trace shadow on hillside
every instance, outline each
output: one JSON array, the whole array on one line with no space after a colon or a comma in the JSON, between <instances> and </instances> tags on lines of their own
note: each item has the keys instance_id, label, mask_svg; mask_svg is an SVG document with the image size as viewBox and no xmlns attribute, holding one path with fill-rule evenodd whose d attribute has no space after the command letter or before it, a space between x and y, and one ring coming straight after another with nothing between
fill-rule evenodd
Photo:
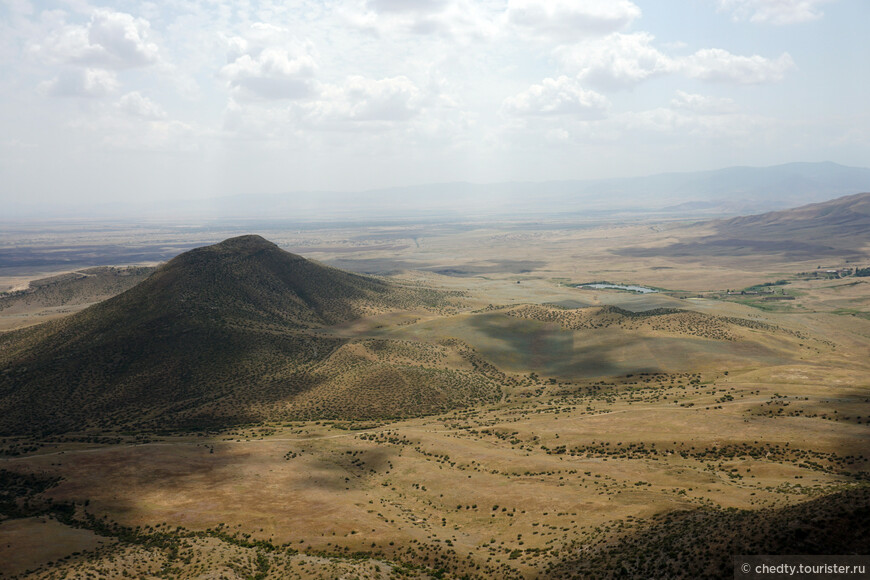
<instances>
[{"instance_id":1,"label":"shadow on hillside","mask_svg":"<svg viewBox=\"0 0 870 580\"><path fill-rule=\"evenodd\" d=\"M701 509L668 513L642 523L634 530L602 548L579 550L551 569L547 577L560 578L598 578L621 577L654 578L731 578L733 573L733 555L785 555L870 554L870 489L864 487L836 493L784 508L753 511Z\"/></svg>"},{"instance_id":2,"label":"shadow on hillside","mask_svg":"<svg viewBox=\"0 0 870 580\"><path fill-rule=\"evenodd\" d=\"M75 268L102 266L109 264L132 264L148 262L162 262L170 259L187 250L200 246L202 242L180 242L169 246L165 244L153 245L128 245L112 244L71 246L67 245L55 246L21 246L4 249L0 262L0 271L5 275L13 275L18 272L29 273L34 271L67 270Z\"/></svg>"},{"instance_id":3,"label":"shadow on hillside","mask_svg":"<svg viewBox=\"0 0 870 580\"><path fill-rule=\"evenodd\" d=\"M500 314L486 314L471 317L470 326L485 337L485 341L473 346L498 367L520 369L553 376L572 377L608 376L619 375L629 372L659 372L657 365L629 364L616 360L613 356L614 347L629 348L638 347L645 340L626 333L618 337L618 345L612 341L589 341L583 344L578 343L574 331L560 329L556 324L548 324L511 317Z\"/></svg>"},{"instance_id":4,"label":"shadow on hillside","mask_svg":"<svg viewBox=\"0 0 870 580\"><path fill-rule=\"evenodd\" d=\"M709 236L695 239L689 242L679 242L667 246L647 248L641 247L631 247L614 250L616 255L628 257L730 257L769 255L776 255L782 259L798 261L822 257L842 256L846 251L842 249L824 245L807 243L794 240L778 240L774 241L764 240L742 239Z\"/></svg>"},{"instance_id":5,"label":"shadow on hillside","mask_svg":"<svg viewBox=\"0 0 870 580\"><path fill-rule=\"evenodd\" d=\"M145 517L152 522L162 516L192 527L207 526L212 521L246 521L250 514L298 515L300 502L310 501L314 504L367 486L370 475L389 471L395 452L391 449L358 449L350 456L340 444L313 453L306 450L303 442L256 440L245 441L244 435L231 439L204 437L202 443L179 443L107 448L98 452L60 455L62 481L48 493L56 500L83 503L88 500L92 511L114 513L123 524Z\"/></svg>"},{"instance_id":6,"label":"shadow on hillside","mask_svg":"<svg viewBox=\"0 0 870 580\"><path fill-rule=\"evenodd\" d=\"M546 262L530 260L491 260L484 263L471 263L447 267L442 265L433 265L425 263L385 258L337 258L323 261L330 266L353 272L367 274L388 274L406 270L416 270L436 273L442 275L458 277L471 277L486 274L504 273L509 274L520 274L532 272L536 269L546 266Z\"/></svg>"}]
</instances>

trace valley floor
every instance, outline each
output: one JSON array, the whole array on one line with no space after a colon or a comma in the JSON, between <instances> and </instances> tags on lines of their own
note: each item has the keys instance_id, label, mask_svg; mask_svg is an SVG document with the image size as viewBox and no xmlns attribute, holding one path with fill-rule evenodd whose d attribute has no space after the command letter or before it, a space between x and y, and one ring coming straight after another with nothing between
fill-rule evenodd
<instances>
[{"instance_id":1,"label":"valley floor","mask_svg":"<svg viewBox=\"0 0 870 580\"><path fill-rule=\"evenodd\" d=\"M586 552L605 550L614 539L643 528L657 514L688 510L777 510L837 492L862 488L868 471L867 440L870 406L865 391L843 373L818 386L819 367L792 366L721 374L644 375L574 384L529 381L499 405L377 426L320 422L257 426L217 435L161 437L144 444L129 438L112 445L66 442L48 443L28 457L6 457L2 469L64 478L44 494L59 504L76 504L75 512L62 517L53 511L0 524L0 558L9 574L39 568L34 577L65 577L88 569L110 577L127 570L137 575L162 571L172 577L193 577L214 566L213 549L228 553L225 567L243 577L257 571L247 567L255 555L284 570L314 570L331 578L330 566L371 567L372 578L403 567L424 573L443 569L458 577L534 577ZM719 554L709 565L725 565L728 554ZM31 550L34 532L42 544Z\"/></svg>"},{"instance_id":2,"label":"valley floor","mask_svg":"<svg viewBox=\"0 0 870 580\"><path fill-rule=\"evenodd\" d=\"M461 339L508 377L498 401L434 415L393 421L284 421L199 433L79 433L44 439L5 438L0 462L7 519L0 521L0 574L18 578L139 577L192 578L425 578L511 578L628 576L651 577L731 577L731 555L743 553L867 553L870 537L866 515L870 502L870 335L868 279L822 279L800 276L807 264L785 266L773 260L755 275L749 266L727 273L734 263L717 262L708 278L697 264L676 275L677 263L620 264L620 272L589 272L587 259L583 275L567 273L568 255L556 253L547 272L446 276L431 272L405 272L401 276L467 292L467 307L447 314L416 312L382 314L323 330L324 334L357 340L388 339L436 344L450 337ZM729 297L725 289L788 277L789 302L770 306L754 294ZM568 285L600 279L684 290L641 295L611 290L581 290ZM586 320L584 313L609 305L635 313L663 308L691 311L653 320L604 312ZM561 233L521 259L552 255Z\"/></svg>"}]
</instances>

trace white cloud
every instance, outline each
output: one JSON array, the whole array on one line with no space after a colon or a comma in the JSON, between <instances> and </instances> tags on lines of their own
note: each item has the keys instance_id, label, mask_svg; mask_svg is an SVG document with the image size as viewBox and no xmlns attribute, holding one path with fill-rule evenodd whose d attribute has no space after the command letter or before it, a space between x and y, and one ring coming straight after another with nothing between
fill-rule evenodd
<instances>
[{"instance_id":1,"label":"white cloud","mask_svg":"<svg viewBox=\"0 0 870 580\"><path fill-rule=\"evenodd\" d=\"M824 15L820 8L823 4L829 3L834 0L719 0L720 10L731 11L735 20L748 20L754 23L767 23L777 25L784 25L805 22L819 19Z\"/></svg>"},{"instance_id":2,"label":"white cloud","mask_svg":"<svg viewBox=\"0 0 870 580\"><path fill-rule=\"evenodd\" d=\"M433 13L440 12L448 4L447 0L368 0L367 7L379 13Z\"/></svg>"},{"instance_id":3,"label":"white cloud","mask_svg":"<svg viewBox=\"0 0 870 580\"><path fill-rule=\"evenodd\" d=\"M489 38L497 33L499 12L491 9L484 3L467 0L369 0L363 3L358 3L343 10L344 17L356 27L383 37L393 37L397 34L432 35L445 37L465 42L472 39Z\"/></svg>"},{"instance_id":4,"label":"white cloud","mask_svg":"<svg viewBox=\"0 0 870 580\"><path fill-rule=\"evenodd\" d=\"M14 16L21 17L28 17L32 15L34 11L34 8L32 4L29 0L4 0L3 4L9 13Z\"/></svg>"},{"instance_id":5,"label":"white cloud","mask_svg":"<svg viewBox=\"0 0 870 580\"><path fill-rule=\"evenodd\" d=\"M223 130L225 134L237 139L258 140L278 139L284 135L288 128L293 126L290 107L266 107L240 103L230 98L223 114Z\"/></svg>"},{"instance_id":6,"label":"white cloud","mask_svg":"<svg viewBox=\"0 0 870 580\"><path fill-rule=\"evenodd\" d=\"M426 136L427 140L445 136L445 131L456 133L455 123L463 123L464 113L451 110L450 101L437 94L422 89L410 79L403 76L374 79L357 75L348 77L342 84L315 83L316 92L308 98L284 103L261 101L241 102L231 99L224 113L224 130L229 137L265 141L304 141L308 139L318 140L317 135L338 132L369 133L373 135L399 129L406 135L413 133ZM437 116L438 111L452 111L446 120Z\"/></svg>"},{"instance_id":7,"label":"white cloud","mask_svg":"<svg viewBox=\"0 0 870 580\"><path fill-rule=\"evenodd\" d=\"M628 34L618 33L568 46L558 47L555 52L567 70L577 74L578 78L589 85L606 90L612 90L630 87L655 76L673 73L681 73L689 77L707 81L743 84L757 84L780 81L788 71L796 67L788 52L775 59L771 59L757 55L749 56L736 55L720 48L704 49L683 57L670 57L653 45L654 37L646 31Z\"/></svg>"},{"instance_id":8,"label":"white cloud","mask_svg":"<svg viewBox=\"0 0 870 580\"><path fill-rule=\"evenodd\" d=\"M536 116L569 115L574 117L587 119L601 117L610 105L606 97L593 91L583 89L576 80L565 76L561 76L555 79L551 78L544 79L543 83L533 85L523 92L505 100L502 106L502 111L507 114L515 116Z\"/></svg>"},{"instance_id":9,"label":"white cloud","mask_svg":"<svg viewBox=\"0 0 870 580\"><path fill-rule=\"evenodd\" d=\"M222 68L219 75L228 80L230 86L237 91L242 98L279 99L296 99L308 96L312 93L311 80L317 67L311 55L280 48L268 48L256 55L244 54Z\"/></svg>"},{"instance_id":10,"label":"white cloud","mask_svg":"<svg viewBox=\"0 0 870 580\"><path fill-rule=\"evenodd\" d=\"M783 79L786 72L795 68L795 64L789 53L784 53L778 58L774 60L757 55L749 56L735 55L723 49L704 49L697 52L692 55L681 60L680 65L681 70L689 77L707 81L720 82L728 82L740 84L756 84L779 81Z\"/></svg>"},{"instance_id":11,"label":"white cloud","mask_svg":"<svg viewBox=\"0 0 870 580\"><path fill-rule=\"evenodd\" d=\"M29 49L49 63L62 63L113 69L122 69L144 67L158 62L159 54L157 45L149 40L150 22L125 13L96 9L87 25L64 25L51 33L41 42L34 43Z\"/></svg>"},{"instance_id":12,"label":"white cloud","mask_svg":"<svg viewBox=\"0 0 870 580\"><path fill-rule=\"evenodd\" d=\"M103 97L112 93L118 89L118 82L114 72L98 69L85 68L79 69L66 70L52 80L44 82L39 85L39 91L49 96L60 97L81 97L94 98Z\"/></svg>"},{"instance_id":13,"label":"white cloud","mask_svg":"<svg viewBox=\"0 0 870 580\"><path fill-rule=\"evenodd\" d=\"M167 116L164 110L158 105L138 92L134 91L123 96L120 98L118 105L121 110L131 115L145 119L156 120L163 119Z\"/></svg>"},{"instance_id":14,"label":"white cloud","mask_svg":"<svg viewBox=\"0 0 870 580\"><path fill-rule=\"evenodd\" d=\"M409 78L402 76L375 80L359 76L352 76L341 86L323 86L318 99L308 107L308 121L317 125L331 125L345 123L395 122L406 121L418 115L422 110L424 98L419 88Z\"/></svg>"},{"instance_id":15,"label":"white cloud","mask_svg":"<svg viewBox=\"0 0 870 580\"><path fill-rule=\"evenodd\" d=\"M761 138L765 130L772 129L776 123L768 118L756 115L734 114L730 115L706 114L683 110L676 110L669 108L657 108L648 110L627 112L615 117L611 122L620 139L657 135L669 139L683 139L689 136L697 143L701 143L719 140L733 140L737 143L749 137Z\"/></svg>"},{"instance_id":16,"label":"white cloud","mask_svg":"<svg viewBox=\"0 0 870 580\"><path fill-rule=\"evenodd\" d=\"M671 100L671 106L677 109L707 114L719 114L732 113L736 111L737 107L735 103L732 99L709 96L697 94L692 94L678 90L675 97Z\"/></svg>"},{"instance_id":17,"label":"white cloud","mask_svg":"<svg viewBox=\"0 0 870 580\"><path fill-rule=\"evenodd\" d=\"M613 89L629 87L653 76L670 72L675 69L675 62L652 45L653 35L643 32L629 34L615 33L604 38L557 49L557 54L568 69L577 73L579 78L591 85L608 89Z\"/></svg>"},{"instance_id":18,"label":"white cloud","mask_svg":"<svg viewBox=\"0 0 870 580\"><path fill-rule=\"evenodd\" d=\"M117 149L133 151L167 151L171 152L194 151L198 149L199 143L196 138L198 132L192 125L179 121L131 114L120 103L113 105L106 103L93 108L100 111L99 116L81 115L68 120L67 127L78 131L88 136L88 143L107 149Z\"/></svg>"},{"instance_id":19,"label":"white cloud","mask_svg":"<svg viewBox=\"0 0 870 580\"><path fill-rule=\"evenodd\" d=\"M283 99L298 99L310 96L314 91L312 83L317 67L313 45L298 41L285 29L268 24L258 23L250 27L244 36L238 36L228 39L227 63L220 71L220 76L226 79L235 96L243 100L258 99L270 100Z\"/></svg>"},{"instance_id":20,"label":"white cloud","mask_svg":"<svg viewBox=\"0 0 870 580\"><path fill-rule=\"evenodd\" d=\"M571 138L571 134L563 128L550 129L545 135L545 138L550 142L554 143L560 146L570 142Z\"/></svg>"},{"instance_id":21,"label":"white cloud","mask_svg":"<svg viewBox=\"0 0 870 580\"><path fill-rule=\"evenodd\" d=\"M655 108L618 112L600 120L583 121L548 130L545 134L550 142L555 142L559 138L568 138L572 141L598 145L609 144L630 148L637 145L643 148L651 146L677 147L681 150L687 138L696 146L705 146L717 143L730 146L741 146L746 138L762 139L760 132L776 129L775 121L765 117L738 113L722 114L694 111L676 107L659 107Z\"/></svg>"},{"instance_id":22,"label":"white cloud","mask_svg":"<svg viewBox=\"0 0 870 580\"><path fill-rule=\"evenodd\" d=\"M130 150L149 151L171 151L175 152L188 151L196 151L199 147L193 127L183 122L171 120L152 120L144 121L138 120L133 124L127 124L119 122L114 123L115 127L110 130L103 129L102 145L109 148Z\"/></svg>"},{"instance_id":23,"label":"white cloud","mask_svg":"<svg viewBox=\"0 0 870 580\"><path fill-rule=\"evenodd\" d=\"M674 133L685 128L693 117L667 108L658 108L649 110L635 111L621 114L614 119L613 124L624 132L630 134L637 134L641 132L664 133Z\"/></svg>"},{"instance_id":24,"label":"white cloud","mask_svg":"<svg viewBox=\"0 0 870 580\"><path fill-rule=\"evenodd\" d=\"M247 54L257 55L266 49L276 47L299 47L300 43L296 39L295 35L286 28L272 24L260 22L255 22L249 26L239 35L226 39L227 47L227 64Z\"/></svg>"},{"instance_id":25,"label":"white cloud","mask_svg":"<svg viewBox=\"0 0 870 580\"><path fill-rule=\"evenodd\" d=\"M596 118L561 116L552 118L538 117L532 122L522 122L512 123L505 127L511 136L508 140L525 143L537 143L536 139L543 139L542 144L577 143L597 144L660 144L669 146L682 144L684 139L691 138L693 143L709 144L718 141L736 143L756 133L774 127L773 120L761 116L739 113L732 100L682 92L678 91L670 106L636 110L614 111L608 109L607 114ZM530 121L529 116L522 121Z\"/></svg>"},{"instance_id":26,"label":"white cloud","mask_svg":"<svg viewBox=\"0 0 870 580\"><path fill-rule=\"evenodd\" d=\"M577 40L590 36L599 36L623 29L641 16L641 9L632 2L625 0L508 0L507 18L513 25L547 38L557 37L572 40Z\"/></svg>"}]
</instances>

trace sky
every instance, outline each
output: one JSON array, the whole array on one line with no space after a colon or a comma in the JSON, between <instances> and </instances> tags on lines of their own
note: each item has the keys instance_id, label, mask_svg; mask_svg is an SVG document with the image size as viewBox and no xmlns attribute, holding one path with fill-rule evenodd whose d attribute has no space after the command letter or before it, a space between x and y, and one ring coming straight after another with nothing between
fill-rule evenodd
<instances>
[{"instance_id":1,"label":"sky","mask_svg":"<svg viewBox=\"0 0 870 580\"><path fill-rule=\"evenodd\" d=\"M452 181L491 182L609 178L746 165L761 166L797 161L833 161L847 165L870 166L870 43L866 39L870 2L853 0L325 0L269 1L187 0L152 2L71 0L52 1L0 0L0 204L80 204L131 201L195 200L232 195L331 190L346 191Z\"/></svg>"}]
</instances>

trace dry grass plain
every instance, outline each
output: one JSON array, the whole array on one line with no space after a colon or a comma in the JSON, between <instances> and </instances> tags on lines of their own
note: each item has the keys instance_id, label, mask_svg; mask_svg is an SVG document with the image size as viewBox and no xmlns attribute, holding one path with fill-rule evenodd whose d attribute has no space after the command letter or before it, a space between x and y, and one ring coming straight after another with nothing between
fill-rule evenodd
<instances>
[{"instance_id":1,"label":"dry grass plain","mask_svg":"<svg viewBox=\"0 0 870 580\"><path fill-rule=\"evenodd\" d=\"M623 539L639 537L665 514L703 514L711 530L729 517L771 520L803 512L822 520L834 494L861 494L856 505L865 510L870 453L870 278L802 279L799 273L851 265L835 257L796 259L780 255L684 257L629 257L622 250L660 248L702 235L704 227L672 223L591 224L397 225L361 228L261 232L284 248L344 268L380 272L466 293L466 306L457 313L394 312L324 329L323 333L359 339L393 338L433 345L459 338L506 375L500 402L396 422L299 421L196 434L114 433L112 443L78 433L79 440L41 441L3 440L2 470L63 479L30 499L32 512L54 504L33 517L0 521L0 574L21 578L136 577L197 578L374 578L409 577L530 578L590 575L586 562L606 562L591 575L674 576L643 562L660 558L701 562L681 569L689 576L731 576L729 546L749 546L762 524L744 525L710 553L693 544L669 555L657 547L620 552ZM762 308L710 295L782 279L793 300ZM604 280L669 290L654 294L573 288L569 284ZM628 317L607 306L638 313L658 309L685 309L691 313ZM149 239L166 242L170 233L148 230Z\"/></svg>"}]
</instances>

